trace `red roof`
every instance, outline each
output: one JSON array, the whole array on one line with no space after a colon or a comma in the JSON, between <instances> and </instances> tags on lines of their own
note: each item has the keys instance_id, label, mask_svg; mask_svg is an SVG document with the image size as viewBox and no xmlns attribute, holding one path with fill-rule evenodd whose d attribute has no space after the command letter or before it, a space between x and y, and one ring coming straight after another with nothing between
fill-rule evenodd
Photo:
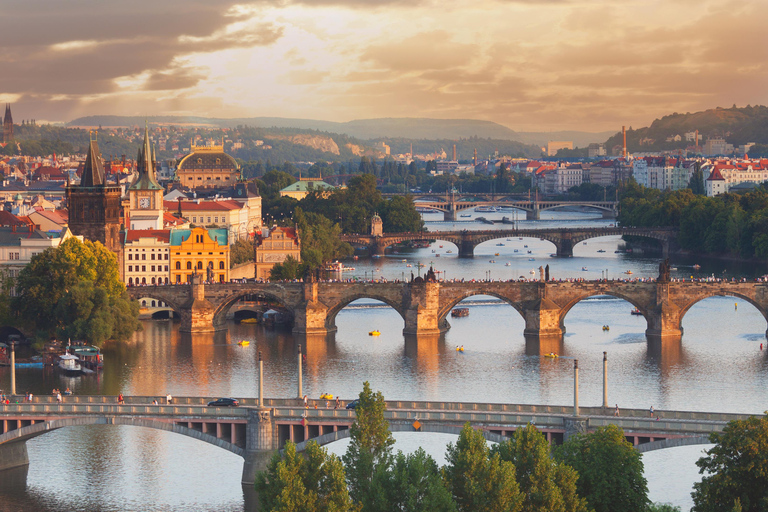
<instances>
[{"instance_id":1,"label":"red roof","mask_svg":"<svg viewBox=\"0 0 768 512\"><path fill-rule=\"evenodd\" d=\"M179 204L181 204L182 212L189 211L229 211L242 209L243 205L237 201L229 200L224 201L201 201L199 204L195 201L164 201L164 208L169 211L178 211Z\"/></svg>"},{"instance_id":2,"label":"red roof","mask_svg":"<svg viewBox=\"0 0 768 512\"><path fill-rule=\"evenodd\" d=\"M724 179L721 174L719 170L719 166L715 166L712 172L708 178L707 177L707 181L711 181L718 180L724 181Z\"/></svg>"},{"instance_id":3,"label":"red roof","mask_svg":"<svg viewBox=\"0 0 768 512\"><path fill-rule=\"evenodd\" d=\"M153 237L162 242L170 243L170 230L144 229L146 230L126 230L126 235L125 242L130 242L137 241L141 238Z\"/></svg>"},{"instance_id":4,"label":"red roof","mask_svg":"<svg viewBox=\"0 0 768 512\"><path fill-rule=\"evenodd\" d=\"M18 217L14 215L10 212L2 210L0 210L0 226L9 227L15 225L19 226L20 225L25 225L26 223Z\"/></svg>"}]
</instances>

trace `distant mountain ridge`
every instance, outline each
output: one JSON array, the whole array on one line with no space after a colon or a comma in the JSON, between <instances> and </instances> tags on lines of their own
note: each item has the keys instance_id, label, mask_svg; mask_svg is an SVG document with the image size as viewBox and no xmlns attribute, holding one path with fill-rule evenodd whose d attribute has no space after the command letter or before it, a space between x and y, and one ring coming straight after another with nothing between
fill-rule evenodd
<instances>
[{"instance_id":1,"label":"distant mountain ridge","mask_svg":"<svg viewBox=\"0 0 768 512\"><path fill-rule=\"evenodd\" d=\"M386 118L355 120L347 122L335 122L318 120L271 117L236 118L211 118L195 116L154 116L146 118L137 116L94 115L77 118L66 124L71 127L120 127L141 126L145 119L151 123L232 128L240 125L264 128L290 128L316 130L347 135L359 139L367 140L385 138L404 138L424 140L455 140L473 137L514 141L542 146L551 140L562 140L573 141L575 146L584 147L590 143L603 141L615 132L605 132L595 133L575 131L541 132L518 132L492 121L460 119L404 118Z\"/></svg>"}]
</instances>

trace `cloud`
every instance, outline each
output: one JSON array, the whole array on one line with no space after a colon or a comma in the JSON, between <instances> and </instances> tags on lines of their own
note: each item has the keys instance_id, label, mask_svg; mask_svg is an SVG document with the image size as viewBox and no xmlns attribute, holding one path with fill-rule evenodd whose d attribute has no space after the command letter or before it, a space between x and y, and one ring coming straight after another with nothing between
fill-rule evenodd
<instances>
[{"instance_id":1,"label":"cloud","mask_svg":"<svg viewBox=\"0 0 768 512\"><path fill-rule=\"evenodd\" d=\"M394 71L413 71L427 69L445 69L465 65L476 53L476 49L473 45L454 43L450 33L442 30L420 33L404 40L391 43L371 46L364 51L361 57L362 62L369 61L375 66Z\"/></svg>"}]
</instances>

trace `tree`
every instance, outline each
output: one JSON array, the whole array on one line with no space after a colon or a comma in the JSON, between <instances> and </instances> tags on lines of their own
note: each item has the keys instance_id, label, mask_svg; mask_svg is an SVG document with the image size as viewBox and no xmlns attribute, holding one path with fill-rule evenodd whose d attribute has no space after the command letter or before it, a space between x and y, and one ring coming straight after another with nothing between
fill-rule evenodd
<instances>
[{"instance_id":1,"label":"tree","mask_svg":"<svg viewBox=\"0 0 768 512\"><path fill-rule=\"evenodd\" d=\"M415 512L427 511L434 512L452 512L456 510L456 506L451 496L443 482L441 472L433 458L425 453L420 447L416 452L406 455L399 451L390 470L376 472L379 485L383 490L384 499L380 503L379 511Z\"/></svg>"},{"instance_id":2,"label":"tree","mask_svg":"<svg viewBox=\"0 0 768 512\"><path fill-rule=\"evenodd\" d=\"M522 512L523 497L515 477L515 466L510 462L502 460L498 453L491 455L486 441L481 431L475 431L468 422L462 430L456 444L450 443L447 449L447 464L443 469L445 483L452 495L460 512L490 511L495 512Z\"/></svg>"},{"instance_id":3,"label":"tree","mask_svg":"<svg viewBox=\"0 0 768 512\"><path fill-rule=\"evenodd\" d=\"M296 451L296 445L288 440L282 456L277 452L272 458L266 470L256 475L255 489L259 494L260 509L266 512L346 512L355 510L350 499L345 482L344 468L340 460L313 442L308 443L305 451L306 457Z\"/></svg>"},{"instance_id":4,"label":"tree","mask_svg":"<svg viewBox=\"0 0 768 512\"><path fill-rule=\"evenodd\" d=\"M33 257L28 265L21 271L17 280L17 296L11 305L19 318L35 332L39 342L54 337L85 339L96 345L100 345L108 339L125 340L141 326L138 320L139 305L128 297L124 285L119 279L116 256L99 243L87 241L82 243L74 237L66 240L56 248L51 248Z\"/></svg>"},{"instance_id":5,"label":"tree","mask_svg":"<svg viewBox=\"0 0 768 512\"><path fill-rule=\"evenodd\" d=\"M549 444L543 434L530 424L517 430L511 439L495 446L491 450L491 454L499 454L502 460L511 462L515 466L517 479L523 498L523 509L527 512L588 512L585 498L580 498L576 488L578 475L574 469L551 458Z\"/></svg>"},{"instance_id":6,"label":"tree","mask_svg":"<svg viewBox=\"0 0 768 512\"><path fill-rule=\"evenodd\" d=\"M374 479L374 475L379 471L387 471L391 465L392 457L391 448L394 442L388 423L384 418L386 407L383 395L379 392L373 393L367 380L363 386L363 390L359 395L359 402L355 410L355 419L350 429L351 443L343 457L350 494L354 502L361 505L363 510L375 510L376 504L381 499L383 491L380 484L380 479Z\"/></svg>"},{"instance_id":7,"label":"tree","mask_svg":"<svg viewBox=\"0 0 768 512\"><path fill-rule=\"evenodd\" d=\"M240 239L230 246L230 252L231 268L239 264L249 262L254 260L254 248L253 241L248 239Z\"/></svg>"},{"instance_id":8,"label":"tree","mask_svg":"<svg viewBox=\"0 0 768 512\"><path fill-rule=\"evenodd\" d=\"M692 495L694 503L693 512L710 512L728 510L742 510L746 512L762 512L768 510L768 416L730 421L721 432L710 434L710 441L716 445L706 452L706 456L696 461L700 473L704 475L700 483L695 483Z\"/></svg>"},{"instance_id":9,"label":"tree","mask_svg":"<svg viewBox=\"0 0 768 512\"><path fill-rule=\"evenodd\" d=\"M305 268L299 261L289 255L282 263L275 264L270 271L270 280L288 280L297 279L303 277Z\"/></svg>"},{"instance_id":10,"label":"tree","mask_svg":"<svg viewBox=\"0 0 768 512\"><path fill-rule=\"evenodd\" d=\"M555 451L556 459L574 468L578 474L577 489L579 495L585 497L589 506L597 512L610 512L620 510L630 512L643 512L649 504L647 482L643 475L643 467L641 456L626 439L623 430L613 425L598 428L594 433L574 436Z\"/></svg>"}]
</instances>

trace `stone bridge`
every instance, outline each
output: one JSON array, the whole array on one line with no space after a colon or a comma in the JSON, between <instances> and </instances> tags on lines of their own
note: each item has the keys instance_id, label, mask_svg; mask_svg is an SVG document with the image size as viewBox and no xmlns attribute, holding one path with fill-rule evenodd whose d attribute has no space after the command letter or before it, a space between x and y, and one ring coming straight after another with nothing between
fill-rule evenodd
<instances>
[{"instance_id":1,"label":"stone bridge","mask_svg":"<svg viewBox=\"0 0 768 512\"><path fill-rule=\"evenodd\" d=\"M527 220L539 220L542 211L569 207L588 208L596 210L602 213L603 218L617 218L619 203L615 201L574 201L552 200L522 199L510 197L489 197L481 195L455 194L446 196L435 194L421 194L418 201L413 202L415 206L443 212L445 221L455 221L459 212L483 206L503 207L525 211Z\"/></svg>"},{"instance_id":2,"label":"stone bridge","mask_svg":"<svg viewBox=\"0 0 768 512\"><path fill-rule=\"evenodd\" d=\"M611 296L624 299L641 312L647 322L646 335L649 341L680 341L682 334L682 320L687 311L697 302L713 296L731 296L740 298L755 306L768 322L768 282L719 282L675 281L670 282L609 280L564 282L524 281L426 282L420 277L408 283L394 282L287 282L204 284L197 275L191 285L176 285L129 287L127 292L134 298L148 297L160 300L177 312L181 320L180 330L184 332L207 332L226 329L226 317L230 308L241 298L257 296L280 304L293 315L293 332L300 334L324 334L336 331L335 316L351 302L363 298L378 300L392 307L404 319L404 335L429 335L442 333L450 328L447 318L452 308L465 299L475 295L493 296L511 305L525 320L525 339L556 344L563 340L565 316L579 302L593 296Z\"/></svg>"},{"instance_id":3,"label":"stone bridge","mask_svg":"<svg viewBox=\"0 0 768 512\"><path fill-rule=\"evenodd\" d=\"M373 254L383 255L388 247L401 242L412 241L442 240L454 243L458 248L458 256L470 258L474 256L474 248L483 242L508 238L531 237L549 241L555 245L557 257L573 257L573 247L582 241L597 237L629 235L655 239L661 243L664 257L668 256L671 249L676 247L677 231L672 228L641 228L619 227L603 227L601 228L579 228L563 229L559 228L541 229L529 229L441 231L414 233L388 233L379 236L367 235L342 235L341 240L358 247L365 247Z\"/></svg>"},{"instance_id":4,"label":"stone bridge","mask_svg":"<svg viewBox=\"0 0 768 512\"><path fill-rule=\"evenodd\" d=\"M172 405L152 405L153 396L125 397L125 405L118 405L114 396L69 396L59 405L53 397L39 396L28 402L0 405L0 470L29 465L26 440L65 427L92 425L126 425L157 429L188 436L234 453L244 458L242 483L252 485L257 471L264 470L272 454L291 439L302 451L310 439L324 445L347 436L355 416L353 410L304 407L299 399L264 399L262 406L253 398L240 399L241 406L233 408L206 407L209 397L175 397ZM388 401L385 415L392 431L410 431L458 433L466 422L483 431L487 439L499 442L510 436L518 428L533 422L551 443L560 444L571 435L611 424L621 427L627 437L641 452L688 444L709 443L708 434L722 430L729 420L746 419L748 415L670 411L657 411L659 419L649 418L646 410L622 409L622 417L613 417L610 409L599 407L575 408L564 406ZM417 419L421 425L417 430L413 425Z\"/></svg>"}]
</instances>

